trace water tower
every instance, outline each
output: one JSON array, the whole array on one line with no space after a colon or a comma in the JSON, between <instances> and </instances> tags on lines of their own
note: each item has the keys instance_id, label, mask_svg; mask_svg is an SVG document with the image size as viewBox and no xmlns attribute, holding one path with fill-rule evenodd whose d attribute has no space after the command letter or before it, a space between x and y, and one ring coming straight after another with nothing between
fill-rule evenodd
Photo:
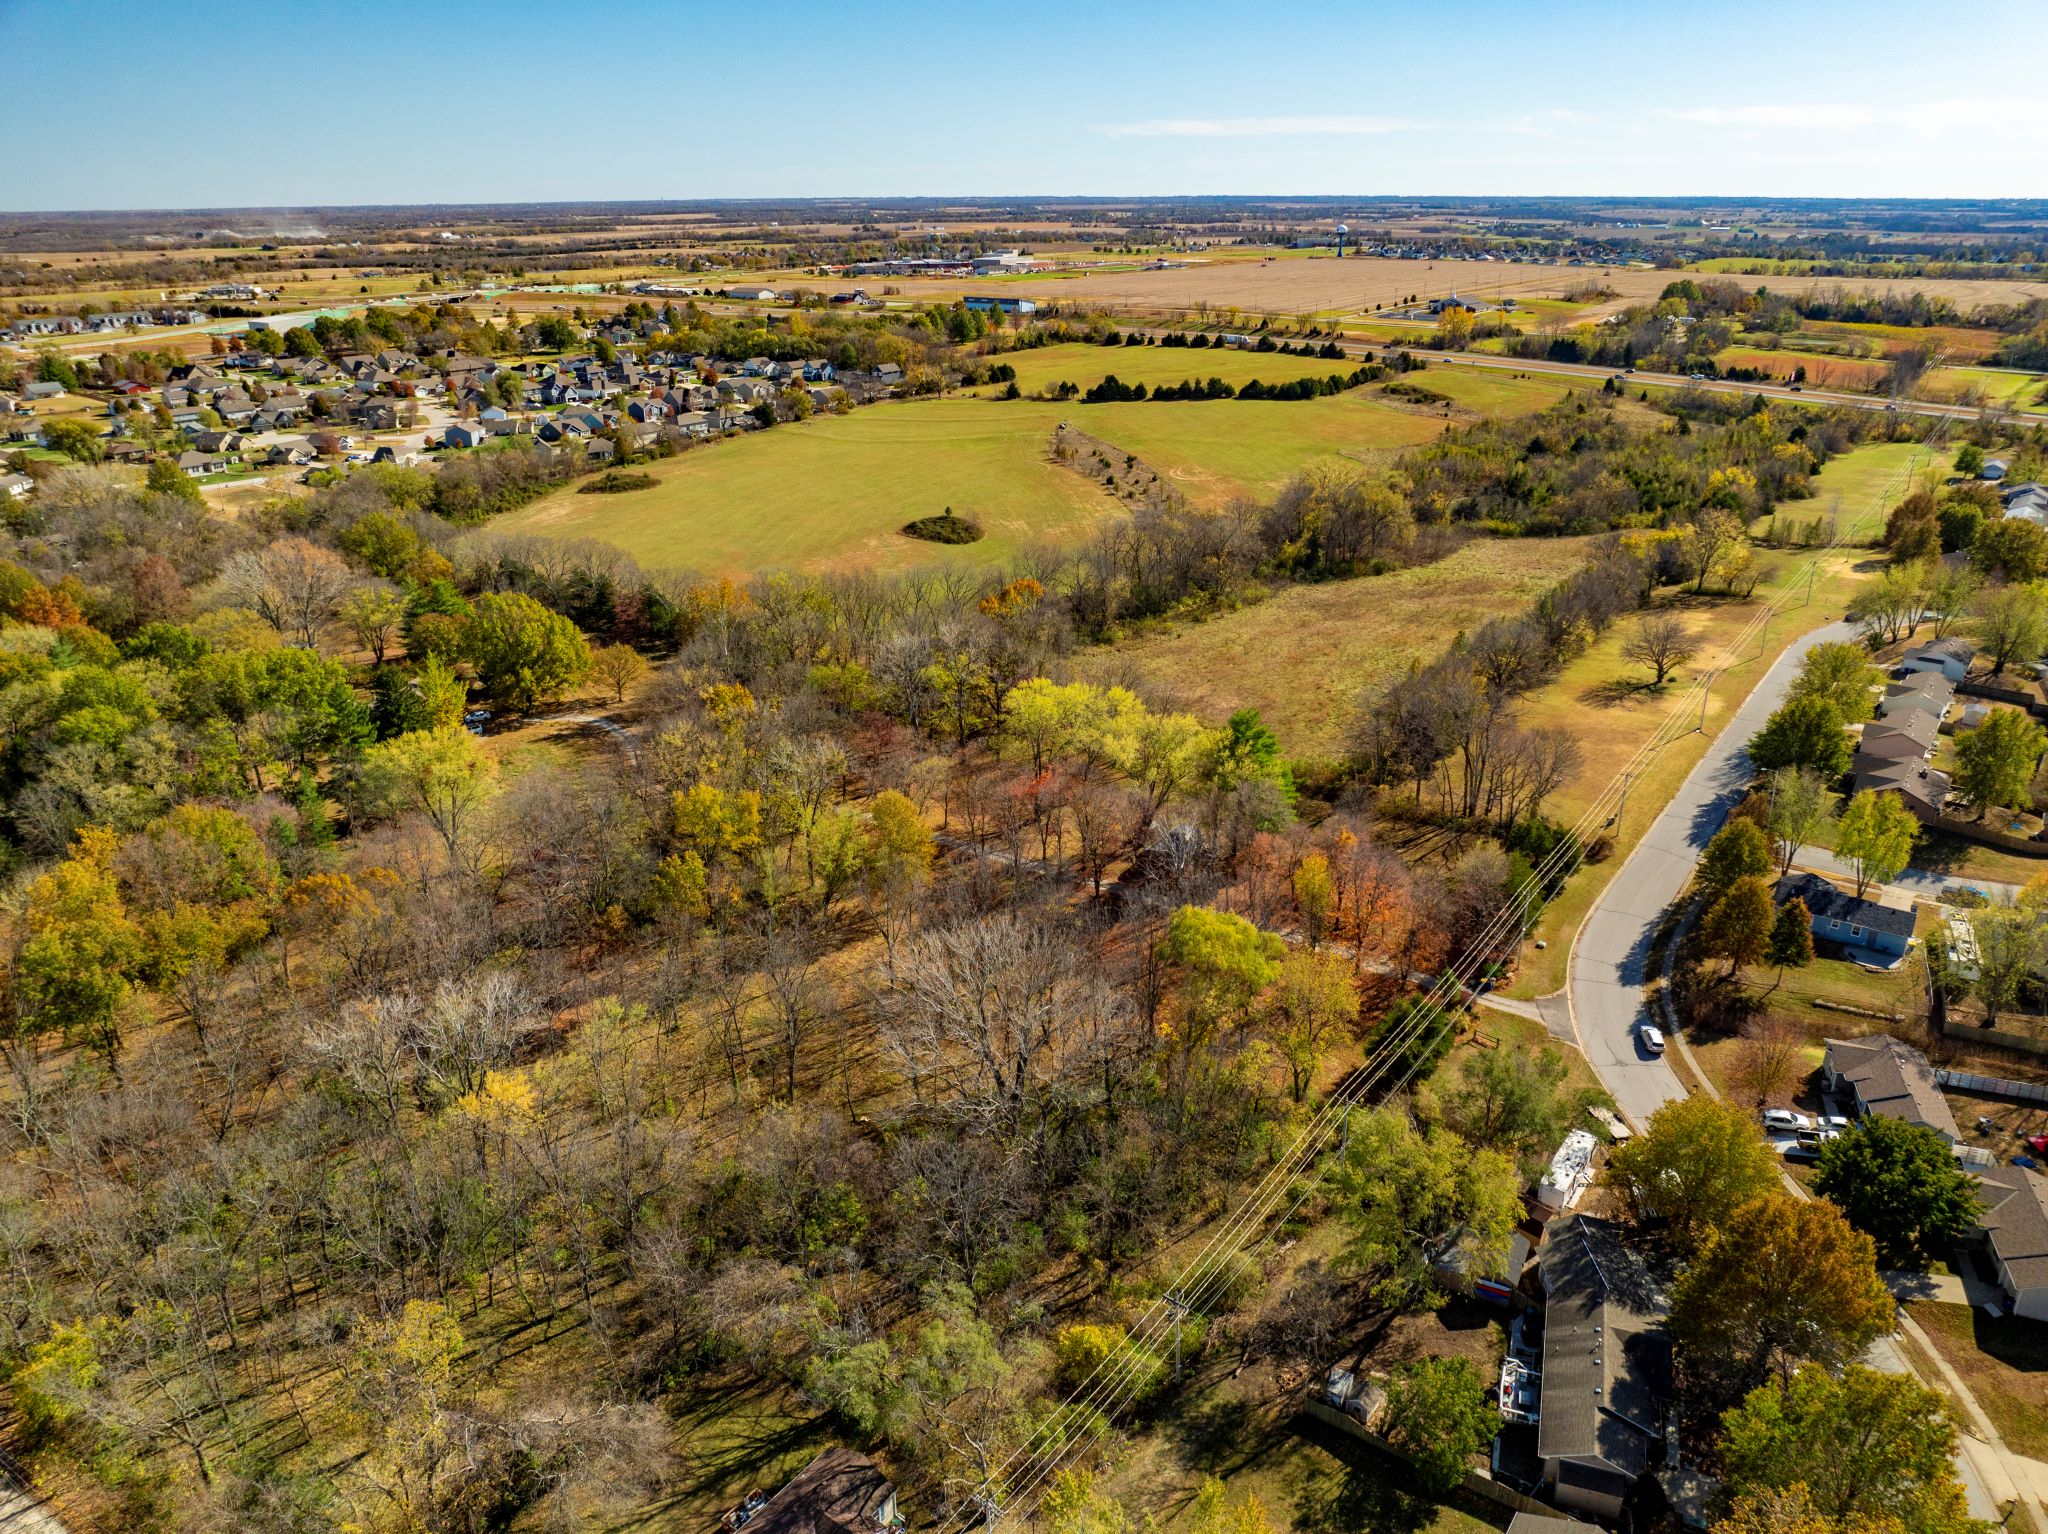
<instances>
[{"instance_id":1,"label":"water tower","mask_svg":"<svg viewBox=\"0 0 2048 1534\"><path fill-rule=\"evenodd\" d=\"M1345 224L1340 223L1336 226L1337 244L1337 258L1342 258L1344 254L1344 242L1349 230Z\"/></svg>"}]
</instances>

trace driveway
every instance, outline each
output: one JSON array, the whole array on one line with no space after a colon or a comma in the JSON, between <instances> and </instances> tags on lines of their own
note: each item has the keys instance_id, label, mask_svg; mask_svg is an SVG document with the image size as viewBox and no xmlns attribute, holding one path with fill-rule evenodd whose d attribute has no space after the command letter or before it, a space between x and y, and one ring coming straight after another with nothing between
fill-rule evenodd
<instances>
[{"instance_id":1,"label":"driveway","mask_svg":"<svg viewBox=\"0 0 2048 1534\"><path fill-rule=\"evenodd\" d=\"M1783 700L1807 650L1818 643L1854 639L1856 626L1836 621L1799 638L1788 647L1736 711L1603 892L1580 931L1571 960L1569 990L1574 1024L1582 1049L1624 1116L1639 1126L1663 1103L1685 1094L1666 1059L1647 1053L1637 1041L1636 1024L1650 1019L1645 993L1652 938L1664 915L1690 881L1698 856L1755 776L1747 755L1747 742Z\"/></svg>"}]
</instances>

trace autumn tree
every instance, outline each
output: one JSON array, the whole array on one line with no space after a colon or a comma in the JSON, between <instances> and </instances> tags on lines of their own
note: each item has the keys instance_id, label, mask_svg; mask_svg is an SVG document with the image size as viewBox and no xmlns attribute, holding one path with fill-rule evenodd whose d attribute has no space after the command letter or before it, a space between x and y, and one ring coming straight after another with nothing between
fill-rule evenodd
<instances>
[{"instance_id":1,"label":"autumn tree","mask_svg":"<svg viewBox=\"0 0 2048 1534\"><path fill-rule=\"evenodd\" d=\"M1749 744L1749 755L1756 766L1767 771L1789 766L1809 768L1827 780L1846 772L1852 757L1851 745L1840 714L1825 698L1792 699L1779 707Z\"/></svg>"},{"instance_id":2,"label":"autumn tree","mask_svg":"<svg viewBox=\"0 0 2048 1534\"><path fill-rule=\"evenodd\" d=\"M1761 962L1766 954L1774 921L1771 888L1764 876L1746 876L1735 881L1707 910L1701 933L1702 946L1708 954L1727 959L1731 978L1741 969Z\"/></svg>"},{"instance_id":3,"label":"autumn tree","mask_svg":"<svg viewBox=\"0 0 2048 1534\"><path fill-rule=\"evenodd\" d=\"M360 788L370 812L387 816L410 811L424 816L441 840L452 862L470 867L481 852L478 842L481 815L496 791L496 763L473 735L459 727L442 727L405 734L371 747L364 755Z\"/></svg>"},{"instance_id":4,"label":"autumn tree","mask_svg":"<svg viewBox=\"0 0 2048 1534\"><path fill-rule=\"evenodd\" d=\"M1349 962L1333 954L1289 952L1281 961L1271 997L1275 1039L1289 1067L1291 1093L1297 1104L1304 1099L1331 1041L1358 1018L1358 995Z\"/></svg>"},{"instance_id":5,"label":"autumn tree","mask_svg":"<svg viewBox=\"0 0 2048 1534\"><path fill-rule=\"evenodd\" d=\"M1486 1385L1468 1358L1426 1358L1405 1366L1390 1379L1387 1394L1386 1438L1411 1458L1422 1488L1440 1497L1458 1489L1474 1458L1490 1445L1502 1426L1499 1413L1490 1400Z\"/></svg>"},{"instance_id":6,"label":"autumn tree","mask_svg":"<svg viewBox=\"0 0 2048 1534\"><path fill-rule=\"evenodd\" d=\"M1894 1327L1896 1307L1875 1265L1875 1246L1831 1204L1774 1191L1738 1207L1687 1266L1674 1289L1668 1323L1674 1341L1692 1363L1721 1371L1747 1389L1774 1373L1783 1381L1802 1362L1837 1370Z\"/></svg>"},{"instance_id":7,"label":"autumn tree","mask_svg":"<svg viewBox=\"0 0 2048 1534\"><path fill-rule=\"evenodd\" d=\"M1993 661L1993 675L2002 674L2008 665L2036 660L2048 646L2048 591L2034 579L2048 566L2034 568L2024 583L1996 587L1979 598L1975 611L1976 635ZM2028 523L2010 519L1989 527L1979 540L1980 547L1995 532L2004 537L2004 529L2019 528L2047 547L2048 534Z\"/></svg>"},{"instance_id":8,"label":"autumn tree","mask_svg":"<svg viewBox=\"0 0 2048 1534\"><path fill-rule=\"evenodd\" d=\"M612 692L615 702L623 702L624 692L648 670L648 662L631 645L613 644L597 648L591 655L591 670L596 679Z\"/></svg>"},{"instance_id":9,"label":"autumn tree","mask_svg":"<svg viewBox=\"0 0 2048 1534\"><path fill-rule=\"evenodd\" d=\"M1814 957L1810 911L1801 897L1793 896L1777 913L1771 924L1763 958L1778 969L1780 981L1786 968L1804 968Z\"/></svg>"},{"instance_id":10,"label":"autumn tree","mask_svg":"<svg viewBox=\"0 0 2048 1534\"><path fill-rule=\"evenodd\" d=\"M1822 775L1808 767L1793 765L1778 768L1767 775L1764 785L1768 803L1766 817L1768 832L1778 843L1778 871L1781 877L1787 873L1801 846L1813 843L1833 821L1833 798Z\"/></svg>"},{"instance_id":11,"label":"autumn tree","mask_svg":"<svg viewBox=\"0 0 2048 1534\"><path fill-rule=\"evenodd\" d=\"M2044 749L2048 747L2048 731L2016 707L1993 709L1977 729L1957 733L1955 740L1955 786L1977 806L1979 821L1986 819L1993 809L2025 805Z\"/></svg>"},{"instance_id":12,"label":"autumn tree","mask_svg":"<svg viewBox=\"0 0 2048 1534\"><path fill-rule=\"evenodd\" d=\"M1816 698L1831 704L1845 724L1871 719L1875 711L1875 689L1883 683L1882 673L1871 663L1867 649L1857 642L1833 641L1815 645L1806 652L1788 695L1791 699Z\"/></svg>"},{"instance_id":13,"label":"autumn tree","mask_svg":"<svg viewBox=\"0 0 2048 1534\"><path fill-rule=\"evenodd\" d=\"M1613 1149L1605 1177L1634 1221L1664 1225L1681 1251L1702 1248L1715 1230L1727 1224L1738 1206L1777 1187L1778 1162L1750 1116L1735 1105L1699 1093L1666 1103L1652 1115L1644 1131Z\"/></svg>"},{"instance_id":14,"label":"autumn tree","mask_svg":"<svg viewBox=\"0 0 2048 1534\"><path fill-rule=\"evenodd\" d=\"M1621 652L1624 658L1653 669L1652 688L1661 689L1670 673L1697 654L1699 646L1681 617L1673 613L1652 613L1641 617L1623 644Z\"/></svg>"},{"instance_id":15,"label":"autumn tree","mask_svg":"<svg viewBox=\"0 0 2048 1534\"><path fill-rule=\"evenodd\" d=\"M1964 1534L1976 1527L1968 1517L1964 1490L1956 1476L1957 1430L1945 1396L1906 1374L1883 1373L1852 1363L1837 1378L1815 1365L1802 1366L1790 1379L1762 1385L1723 1417L1722 1455L1727 1491L1736 1500L1803 1487L1812 1510L1840 1526L1859 1519L1885 1520L1914 1534Z\"/></svg>"},{"instance_id":16,"label":"autumn tree","mask_svg":"<svg viewBox=\"0 0 2048 1534\"><path fill-rule=\"evenodd\" d=\"M1857 1229L1868 1234L1886 1266L1919 1268L1947 1252L1974 1224L1980 1208L1973 1177L1957 1163L1947 1139L1925 1126L1885 1116L1871 1116L1821 1147L1813 1185L1817 1194L1838 1206Z\"/></svg>"},{"instance_id":17,"label":"autumn tree","mask_svg":"<svg viewBox=\"0 0 2048 1534\"><path fill-rule=\"evenodd\" d=\"M464 634L464 655L474 667L481 686L495 704L522 714L590 674L590 648L574 624L521 592L490 593L476 600Z\"/></svg>"},{"instance_id":18,"label":"autumn tree","mask_svg":"<svg viewBox=\"0 0 2048 1534\"><path fill-rule=\"evenodd\" d=\"M1710 840L1702 854L1693 879L1697 893L1710 906L1742 879L1765 877L1772 871L1773 859L1768 839L1752 820L1744 817L1729 820Z\"/></svg>"},{"instance_id":19,"label":"autumn tree","mask_svg":"<svg viewBox=\"0 0 2048 1534\"><path fill-rule=\"evenodd\" d=\"M228 602L252 610L303 648L315 648L320 630L332 619L344 597L357 585L357 579L341 556L300 536L281 539L260 550L237 553L223 567L218 584Z\"/></svg>"},{"instance_id":20,"label":"autumn tree","mask_svg":"<svg viewBox=\"0 0 2048 1534\"><path fill-rule=\"evenodd\" d=\"M1870 883L1886 884L1908 865L1920 824L1896 793L1866 790L1853 796L1839 819L1835 852L1851 861L1855 869L1855 892L1860 899Z\"/></svg>"},{"instance_id":21,"label":"autumn tree","mask_svg":"<svg viewBox=\"0 0 2048 1534\"><path fill-rule=\"evenodd\" d=\"M1372 1277L1378 1301L1396 1309L1426 1308L1439 1293L1431 1265L1454 1251L1474 1275L1496 1271L1521 1213L1521 1174L1513 1162L1498 1150L1470 1145L1448 1129L1419 1130L1398 1107L1354 1116L1339 1177L1352 1230L1351 1258Z\"/></svg>"}]
</instances>

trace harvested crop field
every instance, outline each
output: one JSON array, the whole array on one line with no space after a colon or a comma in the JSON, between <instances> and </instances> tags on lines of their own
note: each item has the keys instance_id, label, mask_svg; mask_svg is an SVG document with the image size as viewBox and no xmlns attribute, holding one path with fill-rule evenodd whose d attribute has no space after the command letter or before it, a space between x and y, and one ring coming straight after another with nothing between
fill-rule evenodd
<instances>
[{"instance_id":1,"label":"harvested crop field","mask_svg":"<svg viewBox=\"0 0 2048 1534\"><path fill-rule=\"evenodd\" d=\"M1475 540L1439 562L1385 575L1288 588L1264 602L1203 622L1172 625L1081 656L1076 669L1095 681L1135 681L1150 695L1218 723L1243 706L1256 707L1294 758L1330 758L1341 754L1361 690L1438 656L1456 633L1470 632L1491 617L1521 611L1544 589L1585 561L1593 538Z\"/></svg>"},{"instance_id":2,"label":"harvested crop field","mask_svg":"<svg viewBox=\"0 0 2048 1534\"><path fill-rule=\"evenodd\" d=\"M1356 315L1409 300L1459 293L1477 297L1558 298L1591 284L1614 289L1619 302L1652 300L1682 273L1648 268L1568 267L1522 263L1449 260L1425 261L1294 253L1248 254L1195 259L1170 269L1031 274L988 281L898 279L891 282L905 298L950 298L969 291L1001 291L1073 307L1187 313L1236 309L1250 315ZM1798 293L1826 290L1907 294L1919 292L1952 300L1965 313L1982 304L2006 305L2048 295L2048 281L2033 279L1844 279L1832 277L1780 276L1766 282L1775 292Z\"/></svg>"}]
</instances>

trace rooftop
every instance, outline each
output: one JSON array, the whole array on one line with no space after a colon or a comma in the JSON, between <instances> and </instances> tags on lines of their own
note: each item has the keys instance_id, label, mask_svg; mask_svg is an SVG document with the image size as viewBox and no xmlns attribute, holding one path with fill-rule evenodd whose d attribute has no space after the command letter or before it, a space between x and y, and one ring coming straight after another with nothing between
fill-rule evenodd
<instances>
[{"instance_id":1,"label":"rooftop","mask_svg":"<svg viewBox=\"0 0 2048 1534\"><path fill-rule=\"evenodd\" d=\"M2026 1168L2000 1165L1983 1169L1977 1174L1980 1198L1985 1206L1979 1220L2014 1286L2025 1289L2048 1285L2048 1199L2048 1183Z\"/></svg>"},{"instance_id":2,"label":"rooftop","mask_svg":"<svg viewBox=\"0 0 2048 1534\"><path fill-rule=\"evenodd\" d=\"M1838 920L1894 936L1911 937L1916 923L1916 913L1854 896L1817 875L1807 873L1787 876L1780 881L1774 894L1780 906L1793 897L1803 899L1812 917Z\"/></svg>"},{"instance_id":3,"label":"rooftop","mask_svg":"<svg viewBox=\"0 0 2048 1534\"><path fill-rule=\"evenodd\" d=\"M1599 1459L1630 1477L1640 1475L1661 1451L1670 1366L1670 1346L1661 1329L1667 1301L1653 1275L1609 1220L1574 1214L1550 1222L1541 1259L1546 1301L1542 1393L1538 1450L1544 1459Z\"/></svg>"},{"instance_id":4,"label":"rooftop","mask_svg":"<svg viewBox=\"0 0 2048 1534\"><path fill-rule=\"evenodd\" d=\"M1885 1034L1852 1040L1826 1039L1826 1062L1829 1069L1850 1083L1864 1111L1930 1127L1953 1141L1960 1138L1953 1116L1935 1081L1932 1069L1923 1052Z\"/></svg>"}]
</instances>

